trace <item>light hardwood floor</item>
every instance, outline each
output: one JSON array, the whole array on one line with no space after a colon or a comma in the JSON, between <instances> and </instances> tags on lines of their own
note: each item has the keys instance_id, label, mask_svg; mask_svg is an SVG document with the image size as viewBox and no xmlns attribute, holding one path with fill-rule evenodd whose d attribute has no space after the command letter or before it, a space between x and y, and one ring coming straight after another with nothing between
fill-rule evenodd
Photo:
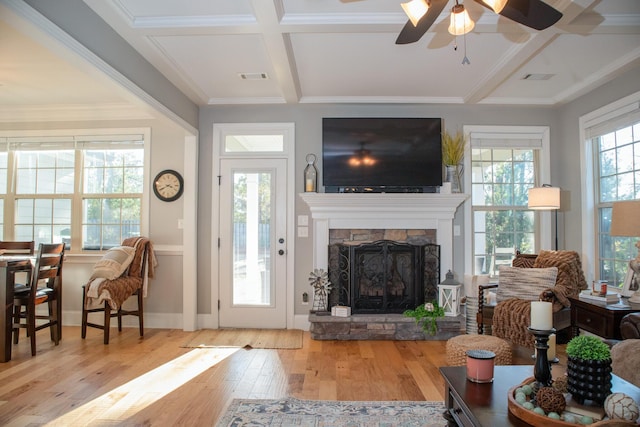
<instances>
[{"instance_id":1,"label":"light hardwood floor","mask_svg":"<svg viewBox=\"0 0 640 427\"><path fill-rule=\"evenodd\" d=\"M50 425L73 426L150 426L212 426L232 398L276 398L291 396L303 399L336 400L412 400L443 401L444 384L437 367L446 365L444 341L314 341L305 332L303 348L295 350L233 349L198 349L182 348L192 333L176 330L146 329L144 339L140 339L135 328L112 332L110 345L103 345L101 331L88 330L87 340L80 339L80 327L63 327L63 340L57 348L50 342L47 331L38 332L37 355L31 358L28 340L23 337L18 345L13 347L12 361L0 364L0 426ZM515 363L533 363L525 358Z\"/></svg>"}]
</instances>

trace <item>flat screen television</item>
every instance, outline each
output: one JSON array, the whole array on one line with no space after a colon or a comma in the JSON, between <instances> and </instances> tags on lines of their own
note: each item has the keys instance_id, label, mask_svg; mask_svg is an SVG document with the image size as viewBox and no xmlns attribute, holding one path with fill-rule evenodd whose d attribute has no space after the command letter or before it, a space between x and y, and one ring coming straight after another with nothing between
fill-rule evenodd
<instances>
[{"instance_id":1,"label":"flat screen television","mask_svg":"<svg viewBox=\"0 0 640 427\"><path fill-rule=\"evenodd\" d=\"M323 148L322 177L326 192L435 192L437 187L442 186L442 163L441 136L442 120L438 118L323 118L322 134Z\"/></svg>"}]
</instances>

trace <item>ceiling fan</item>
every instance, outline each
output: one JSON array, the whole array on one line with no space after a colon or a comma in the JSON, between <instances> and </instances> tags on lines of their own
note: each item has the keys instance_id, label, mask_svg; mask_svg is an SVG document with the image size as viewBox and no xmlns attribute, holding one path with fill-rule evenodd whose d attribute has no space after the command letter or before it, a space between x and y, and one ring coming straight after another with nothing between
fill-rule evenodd
<instances>
[{"instance_id":1,"label":"ceiling fan","mask_svg":"<svg viewBox=\"0 0 640 427\"><path fill-rule=\"evenodd\" d=\"M540 0L473 0L500 15L526 26L538 30L543 30L555 24L563 15L559 11ZM416 42L425 34L442 12L449 0L413 0L402 4L403 8L411 18L405 25L396 39L396 44L407 44ZM464 6L456 1L452 10L453 14L464 11ZM408 9L411 5L420 9L417 15L410 13ZM472 26L459 33L471 31Z\"/></svg>"}]
</instances>

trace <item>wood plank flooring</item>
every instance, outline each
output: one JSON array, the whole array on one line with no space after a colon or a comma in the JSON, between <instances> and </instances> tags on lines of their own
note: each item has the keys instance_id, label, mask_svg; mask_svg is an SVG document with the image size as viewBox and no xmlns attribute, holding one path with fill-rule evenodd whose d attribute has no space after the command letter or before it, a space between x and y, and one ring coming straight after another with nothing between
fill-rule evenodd
<instances>
[{"instance_id":1,"label":"wood plank flooring","mask_svg":"<svg viewBox=\"0 0 640 427\"><path fill-rule=\"evenodd\" d=\"M18 345L13 347L12 361L0 364L0 426L50 425L55 426L149 426L214 425L231 398L276 398L291 396L303 399L336 400L416 400L443 401L444 384L437 367L445 365L445 341L314 341L305 332L303 348L295 350L235 349L200 349L180 348L193 333L176 330L148 329L141 340L135 327L112 333L110 345L103 345L101 331L88 330L87 340L80 339L80 327L63 327L63 340L57 348L50 342L47 330L38 333L37 355L31 358L28 340L23 337ZM533 364L530 359L523 358L515 363Z\"/></svg>"}]
</instances>

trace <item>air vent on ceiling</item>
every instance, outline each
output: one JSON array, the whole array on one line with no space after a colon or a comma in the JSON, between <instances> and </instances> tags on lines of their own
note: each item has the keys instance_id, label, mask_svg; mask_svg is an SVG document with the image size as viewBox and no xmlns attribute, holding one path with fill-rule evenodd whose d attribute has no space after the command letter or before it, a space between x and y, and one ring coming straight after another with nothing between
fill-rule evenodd
<instances>
[{"instance_id":1,"label":"air vent on ceiling","mask_svg":"<svg viewBox=\"0 0 640 427\"><path fill-rule=\"evenodd\" d=\"M268 79L268 77L267 73L263 73L256 72L252 73L239 73L240 78L244 79L245 80L263 80Z\"/></svg>"},{"instance_id":2,"label":"air vent on ceiling","mask_svg":"<svg viewBox=\"0 0 640 427\"><path fill-rule=\"evenodd\" d=\"M526 80L549 80L552 76L553 78L554 74L530 73L532 74L527 74L521 79Z\"/></svg>"}]
</instances>

